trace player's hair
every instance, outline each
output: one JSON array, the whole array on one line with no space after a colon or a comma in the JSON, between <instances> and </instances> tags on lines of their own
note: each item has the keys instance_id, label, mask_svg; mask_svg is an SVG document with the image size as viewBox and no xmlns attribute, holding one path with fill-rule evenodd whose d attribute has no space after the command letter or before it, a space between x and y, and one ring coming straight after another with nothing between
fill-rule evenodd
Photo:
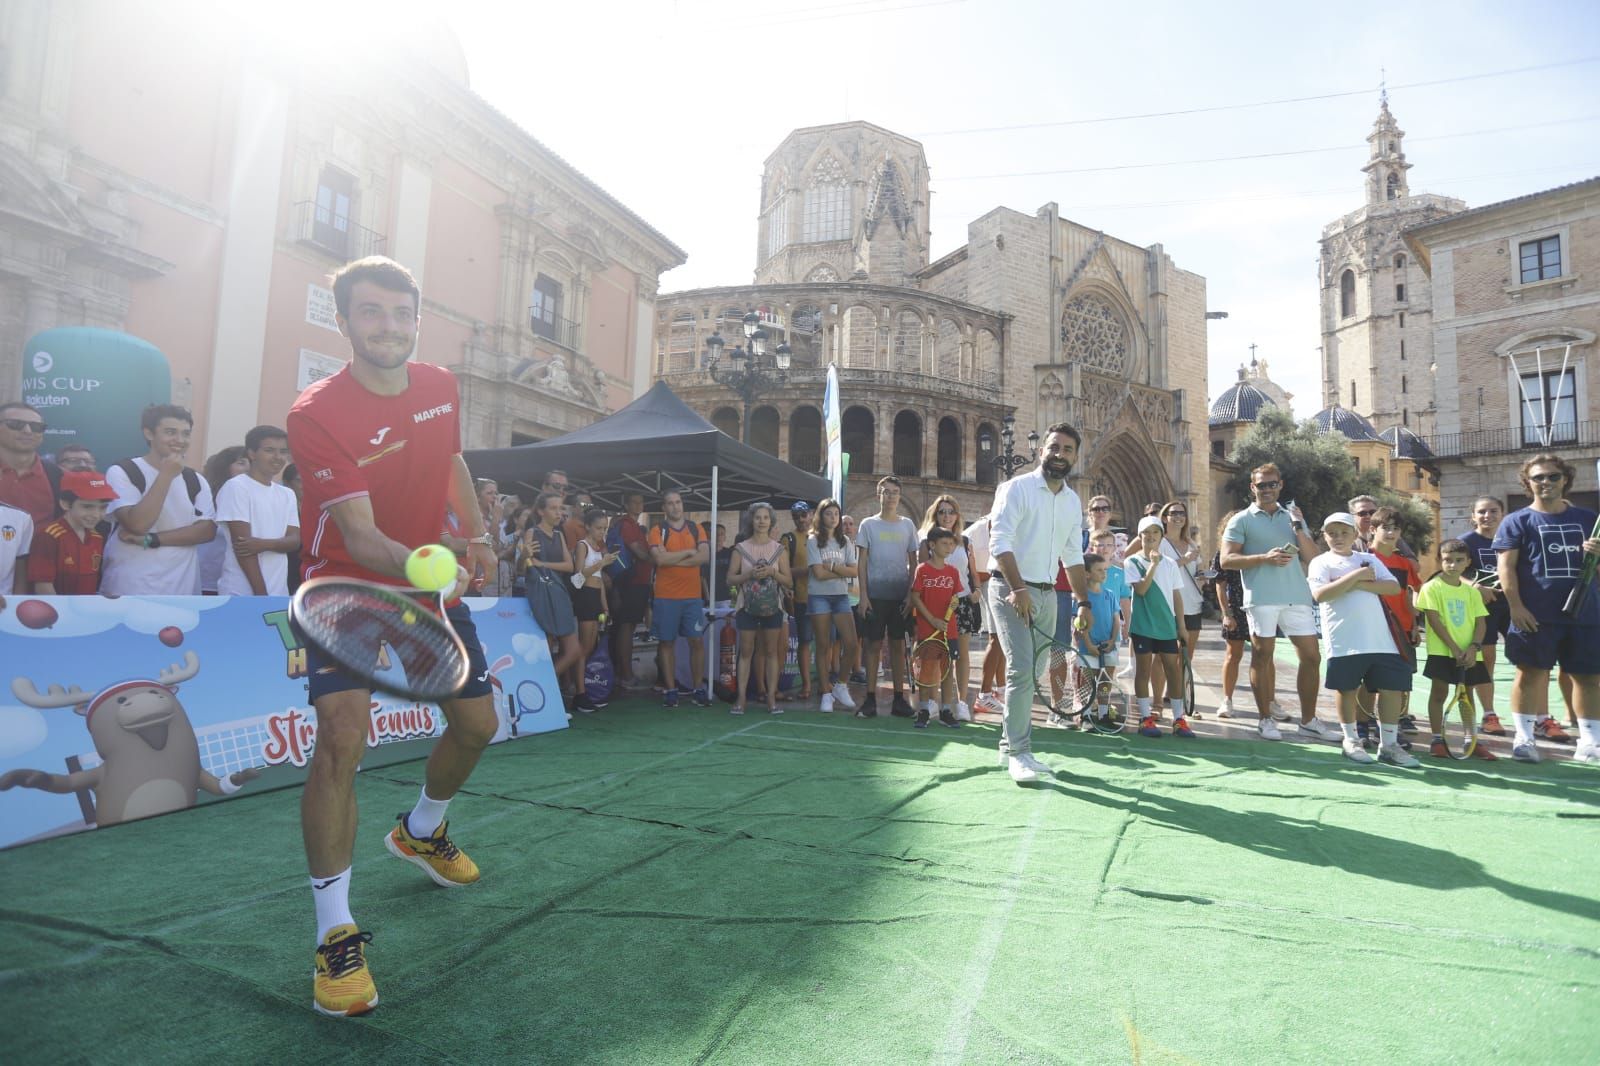
<instances>
[{"instance_id":1,"label":"player's hair","mask_svg":"<svg viewBox=\"0 0 1600 1066\"><path fill-rule=\"evenodd\" d=\"M1470 559L1472 553L1466 544L1460 539L1449 539L1440 544L1439 551L1441 559L1447 555L1456 554L1467 555Z\"/></svg>"},{"instance_id":2,"label":"player's hair","mask_svg":"<svg viewBox=\"0 0 1600 1066\"><path fill-rule=\"evenodd\" d=\"M245 456L245 446L233 444L208 457L203 466L202 473L210 487L214 497L231 477L229 469L235 461Z\"/></svg>"},{"instance_id":3,"label":"player's hair","mask_svg":"<svg viewBox=\"0 0 1600 1066\"><path fill-rule=\"evenodd\" d=\"M750 505L745 511L741 518L740 527L734 543L740 543L753 537L755 515L760 511L765 510L769 517L769 536L773 533L776 523L776 515L771 503L764 501L760 501Z\"/></svg>"},{"instance_id":4,"label":"player's hair","mask_svg":"<svg viewBox=\"0 0 1600 1066\"><path fill-rule=\"evenodd\" d=\"M1110 497L1102 494L1098 494L1093 496L1089 499L1088 504L1091 508L1096 502L1103 501L1109 506L1113 506L1113 502Z\"/></svg>"},{"instance_id":5,"label":"player's hair","mask_svg":"<svg viewBox=\"0 0 1600 1066\"><path fill-rule=\"evenodd\" d=\"M556 492L545 491L539 493L534 504L534 511L536 516L542 516L548 504L551 500L562 501L562 493Z\"/></svg>"},{"instance_id":6,"label":"player's hair","mask_svg":"<svg viewBox=\"0 0 1600 1066\"><path fill-rule=\"evenodd\" d=\"M351 289L357 282L369 281L388 291L410 293L414 307L420 316L420 290L412 274L398 262L383 256L369 256L348 263L333 276L332 282L337 314L348 320Z\"/></svg>"},{"instance_id":7,"label":"player's hair","mask_svg":"<svg viewBox=\"0 0 1600 1066\"><path fill-rule=\"evenodd\" d=\"M1379 502L1377 499L1369 495L1363 494L1352 498L1347 501L1347 509L1352 512L1356 511L1359 503L1365 502L1370 503L1376 506Z\"/></svg>"},{"instance_id":8,"label":"player's hair","mask_svg":"<svg viewBox=\"0 0 1600 1066\"><path fill-rule=\"evenodd\" d=\"M1252 486L1257 482L1261 475L1266 475L1277 477L1281 482L1282 478L1282 473L1275 463L1269 462L1260 465L1252 470L1250 476L1250 482Z\"/></svg>"},{"instance_id":9,"label":"player's hair","mask_svg":"<svg viewBox=\"0 0 1600 1066\"><path fill-rule=\"evenodd\" d=\"M43 418L43 413L36 407L23 401L10 401L8 402L0 403L0 416L11 410L27 410Z\"/></svg>"},{"instance_id":10,"label":"player's hair","mask_svg":"<svg viewBox=\"0 0 1600 1066\"><path fill-rule=\"evenodd\" d=\"M948 503L954 509L956 521L953 528L958 529L962 528L963 522L959 502L952 496L948 494L937 495L927 508L921 530L921 534L926 538L931 530L937 526L937 510L942 503Z\"/></svg>"},{"instance_id":11,"label":"player's hair","mask_svg":"<svg viewBox=\"0 0 1600 1066\"><path fill-rule=\"evenodd\" d=\"M816 519L813 528L815 534L822 534L822 516L825 510L831 507L835 512L837 517L832 533L836 543L841 547L847 547L848 539L844 532L843 525L844 516L839 500L832 498L825 498L818 503L815 513ZM823 542L819 538L819 545Z\"/></svg>"},{"instance_id":12,"label":"player's hair","mask_svg":"<svg viewBox=\"0 0 1600 1066\"><path fill-rule=\"evenodd\" d=\"M592 527L602 518L610 518L609 512L600 507L595 506L585 507L582 513L582 521L586 527Z\"/></svg>"},{"instance_id":13,"label":"player's hair","mask_svg":"<svg viewBox=\"0 0 1600 1066\"><path fill-rule=\"evenodd\" d=\"M1385 506L1377 509L1372 517L1374 528L1392 524L1398 527L1401 523L1401 516L1397 509Z\"/></svg>"},{"instance_id":14,"label":"player's hair","mask_svg":"<svg viewBox=\"0 0 1600 1066\"><path fill-rule=\"evenodd\" d=\"M170 404L153 404L145 407L141 413L140 421L141 429L154 432L160 421L166 418L171 418L186 422L192 427L194 422L192 414L189 410L181 406Z\"/></svg>"},{"instance_id":15,"label":"player's hair","mask_svg":"<svg viewBox=\"0 0 1600 1066\"><path fill-rule=\"evenodd\" d=\"M1159 515L1163 524L1163 530L1165 530L1169 512L1176 508L1182 507L1185 513L1183 529L1181 535L1186 542L1191 534L1191 524L1188 517L1188 507L1180 501L1174 500L1164 505L1160 510Z\"/></svg>"},{"instance_id":16,"label":"player's hair","mask_svg":"<svg viewBox=\"0 0 1600 1066\"><path fill-rule=\"evenodd\" d=\"M899 487L903 484L898 477L893 475L889 475L880 479L876 484L876 489L880 491L887 485L892 485Z\"/></svg>"},{"instance_id":17,"label":"player's hair","mask_svg":"<svg viewBox=\"0 0 1600 1066\"><path fill-rule=\"evenodd\" d=\"M1149 517L1154 516L1159 517L1163 506L1155 501L1146 505L1142 517Z\"/></svg>"},{"instance_id":18,"label":"player's hair","mask_svg":"<svg viewBox=\"0 0 1600 1066\"><path fill-rule=\"evenodd\" d=\"M1082 442L1080 432L1068 422L1062 421L1048 425L1045 431L1045 437L1058 433L1068 436L1080 447Z\"/></svg>"},{"instance_id":19,"label":"player's hair","mask_svg":"<svg viewBox=\"0 0 1600 1066\"><path fill-rule=\"evenodd\" d=\"M80 452L89 455L92 459L93 455L92 449L84 444L75 442L64 445L56 451L56 455L58 463L61 456L70 453ZM5 405L0 407L0 411L12 406L23 406L21 405Z\"/></svg>"},{"instance_id":20,"label":"player's hair","mask_svg":"<svg viewBox=\"0 0 1600 1066\"><path fill-rule=\"evenodd\" d=\"M662 493L660 500L662 510L664 510L667 499L672 496L677 496L682 504L683 500L682 493L675 489L669 489Z\"/></svg>"},{"instance_id":21,"label":"player's hair","mask_svg":"<svg viewBox=\"0 0 1600 1066\"><path fill-rule=\"evenodd\" d=\"M259 425L247 432L244 443L245 452L252 452L258 450L267 440L278 439L288 440L286 431L278 427L269 425Z\"/></svg>"},{"instance_id":22,"label":"player's hair","mask_svg":"<svg viewBox=\"0 0 1600 1066\"><path fill-rule=\"evenodd\" d=\"M548 484L551 478L558 475L564 478L568 478L569 476L566 471L559 469L554 469L545 473L541 483L541 487Z\"/></svg>"},{"instance_id":23,"label":"player's hair","mask_svg":"<svg viewBox=\"0 0 1600 1066\"><path fill-rule=\"evenodd\" d=\"M1083 565L1086 570L1094 565L1108 562L1106 558L1094 552L1084 553L1083 560Z\"/></svg>"},{"instance_id":24,"label":"player's hair","mask_svg":"<svg viewBox=\"0 0 1600 1066\"><path fill-rule=\"evenodd\" d=\"M1505 509L1503 501L1497 497L1488 495L1484 495L1475 498L1472 502L1472 508L1475 512L1478 504L1486 501L1494 503L1503 513Z\"/></svg>"},{"instance_id":25,"label":"player's hair","mask_svg":"<svg viewBox=\"0 0 1600 1066\"><path fill-rule=\"evenodd\" d=\"M1532 468L1542 465L1555 465L1564 478L1563 490L1571 490L1577 471L1572 465L1553 453L1544 452L1531 457L1522 464L1519 473L1519 480L1525 489L1532 495L1532 486L1529 480L1529 473Z\"/></svg>"},{"instance_id":26,"label":"player's hair","mask_svg":"<svg viewBox=\"0 0 1600 1066\"><path fill-rule=\"evenodd\" d=\"M936 526L928 531L925 535L927 541L931 544L935 541L946 539L954 540L956 535L953 530Z\"/></svg>"}]
</instances>

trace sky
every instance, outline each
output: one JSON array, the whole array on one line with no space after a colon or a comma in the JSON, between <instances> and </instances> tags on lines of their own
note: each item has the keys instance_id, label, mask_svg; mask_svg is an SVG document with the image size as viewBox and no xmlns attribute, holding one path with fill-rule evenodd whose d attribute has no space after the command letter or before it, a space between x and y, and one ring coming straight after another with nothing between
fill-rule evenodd
<instances>
[{"instance_id":1,"label":"sky","mask_svg":"<svg viewBox=\"0 0 1600 1066\"><path fill-rule=\"evenodd\" d=\"M1179 267L1206 277L1209 308L1229 316L1208 326L1211 397L1231 384L1252 343L1303 418L1320 407L1318 245L1322 227L1364 203L1362 167L1383 81L1405 139L1411 191L1455 196L1475 207L1600 174L1600 3L1562 2L1336 5L1148 3L1133 5L1015 0L625 0L531 4L513 11L497 0L457 0L441 8L466 53L474 89L688 252L688 263L662 276L662 292L752 280L762 162L793 128L864 119L921 141L931 168L932 259L966 243L966 224L999 205L1029 213L1054 200L1066 218L1140 245L1161 244Z\"/></svg>"}]
</instances>

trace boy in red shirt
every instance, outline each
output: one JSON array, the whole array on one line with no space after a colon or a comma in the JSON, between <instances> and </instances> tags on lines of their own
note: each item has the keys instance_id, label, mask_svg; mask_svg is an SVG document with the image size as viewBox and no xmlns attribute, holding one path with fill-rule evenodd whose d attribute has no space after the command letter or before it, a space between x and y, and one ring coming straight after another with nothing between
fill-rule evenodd
<instances>
[{"instance_id":1,"label":"boy in red shirt","mask_svg":"<svg viewBox=\"0 0 1600 1066\"><path fill-rule=\"evenodd\" d=\"M953 643L958 637L952 604L960 588L960 574L946 561L956 544L954 531L934 525L927 536L930 559L918 565L914 574L909 594L916 629L915 636L919 642L943 629L947 640ZM941 681L937 695L939 702L938 718L941 724L951 727L960 725L953 709L956 693L956 679L951 672ZM934 687L918 685L924 704L917 709L914 721L915 728L927 728L935 702Z\"/></svg>"},{"instance_id":2,"label":"boy in red shirt","mask_svg":"<svg viewBox=\"0 0 1600 1066\"><path fill-rule=\"evenodd\" d=\"M1380 508L1373 516L1371 552L1389 569L1401 586L1397 594L1381 597L1415 648L1423 639L1421 620L1414 609L1414 600L1422 585L1416 562L1398 552L1401 536L1400 515L1394 508ZM1399 721L1402 735L1411 735L1417 732L1415 720L1409 712L1409 693L1407 693Z\"/></svg>"},{"instance_id":3,"label":"boy in red shirt","mask_svg":"<svg viewBox=\"0 0 1600 1066\"><path fill-rule=\"evenodd\" d=\"M103 521L109 501L116 499L116 493L99 473L90 471L63 472L58 498L64 513L35 536L28 560L27 578L37 595L90 595L98 593L103 562L104 539L96 527Z\"/></svg>"}]
</instances>

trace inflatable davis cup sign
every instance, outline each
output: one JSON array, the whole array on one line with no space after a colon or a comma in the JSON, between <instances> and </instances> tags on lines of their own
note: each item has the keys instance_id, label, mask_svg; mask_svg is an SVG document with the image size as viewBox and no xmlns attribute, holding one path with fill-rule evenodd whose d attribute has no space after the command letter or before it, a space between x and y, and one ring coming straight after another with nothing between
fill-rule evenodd
<instances>
[{"instance_id":1,"label":"inflatable davis cup sign","mask_svg":"<svg viewBox=\"0 0 1600 1066\"><path fill-rule=\"evenodd\" d=\"M49 329L33 336L24 348L22 399L37 408L50 425L41 452L52 456L70 442L88 446L102 467L121 458L143 454L149 449L140 431L139 415L147 405L171 403L171 373L166 357L152 344L123 332L83 327Z\"/></svg>"},{"instance_id":2,"label":"inflatable davis cup sign","mask_svg":"<svg viewBox=\"0 0 1600 1066\"><path fill-rule=\"evenodd\" d=\"M199 803L303 782L316 744L316 715L306 702L306 653L288 622L284 597L9 597L0 614L0 847L187 809ZM465 599L485 649L498 722L496 742L567 726L545 639L523 599ZM370 704L365 768L424 756L446 724L438 706L379 695Z\"/></svg>"}]
</instances>

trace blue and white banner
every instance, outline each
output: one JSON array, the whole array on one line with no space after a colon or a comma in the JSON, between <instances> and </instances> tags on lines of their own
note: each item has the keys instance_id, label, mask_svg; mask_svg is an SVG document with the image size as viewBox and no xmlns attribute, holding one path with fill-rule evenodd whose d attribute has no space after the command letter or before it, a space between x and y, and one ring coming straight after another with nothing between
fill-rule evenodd
<instances>
[{"instance_id":1,"label":"blue and white banner","mask_svg":"<svg viewBox=\"0 0 1600 1066\"><path fill-rule=\"evenodd\" d=\"M186 597L12 596L0 612L0 779L0 847L171 812L230 795L302 783L316 738L316 718L306 699L306 654L288 625L286 597ZM544 637L523 599L466 599L488 662L499 721L495 742L566 727L566 717ZM438 706L375 693L371 706L365 768L423 756L446 724Z\"/></svg>"}]
</instances>

